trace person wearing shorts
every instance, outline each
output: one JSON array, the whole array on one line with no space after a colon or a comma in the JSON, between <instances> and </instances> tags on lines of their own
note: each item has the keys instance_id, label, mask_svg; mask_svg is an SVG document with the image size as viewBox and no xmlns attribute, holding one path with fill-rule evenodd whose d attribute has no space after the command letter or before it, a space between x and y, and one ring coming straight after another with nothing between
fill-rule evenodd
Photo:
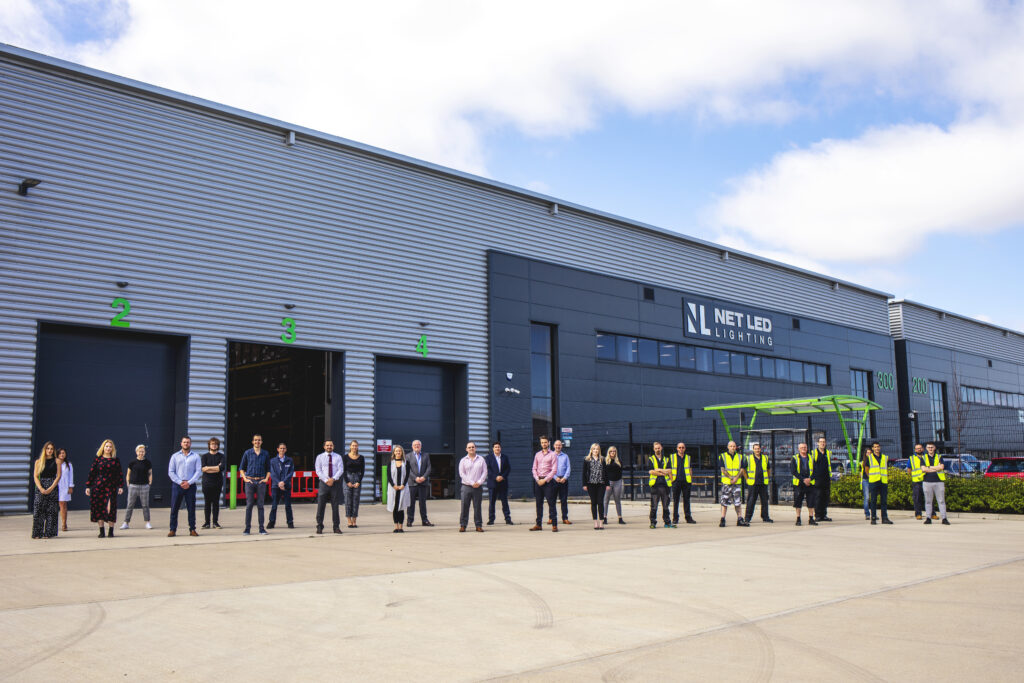
<instances>
[{"instance_id":1,"label":"person wearing shorts","mask_svg":"<svg viewBox=\"0 0 1024 683\"><path fill-rule=\"evenodd\" d=\"M745 476L745 472L742 453L737 452L737 444L733 441L729 441L727 445L727 451L720 454L719 458L720 480L720 494L721 514L720 527L725 527L727 510L730 505L735 508L737 519L737 526L749 526L741 510L742 499L741 478Z\"/></svg>"},{"instance_id":2,"label":"person wearing shorts","mask_svg":"<svg viewBox=\"0 0 1024 683\"><path fill-rule=\"evenodd\" d=\"M794 506L796 514L796 525L801 526L801 509L805 501L808 509L808 525L817 525L814 515L816 500L816 492L811 461L808 455L808 445L801 442L798 446L798 454L793 456L793 476Z\"/></svg>"}]
</instances>

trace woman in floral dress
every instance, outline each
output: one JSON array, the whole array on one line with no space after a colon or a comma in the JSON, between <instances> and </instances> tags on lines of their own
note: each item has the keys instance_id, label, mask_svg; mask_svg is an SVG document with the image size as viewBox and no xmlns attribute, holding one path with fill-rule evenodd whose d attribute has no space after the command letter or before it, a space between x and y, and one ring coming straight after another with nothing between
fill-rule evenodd
<instances>
[{"instance_id":1,"label":"woman in floral dress","mask_svg":"<svg viewBox=\"0 0 1024 683\"><path fill-rule=\"evenodd\" d=\"M97 452L97 456L92 465L87 479L85 492L90 498L90 520L99 524L99 537L113 537L117 510L117 495L123 492L124 475L122 467L116 456L116 447L111 439L104 440ZM105 534L104 521L109 527Z\"/></svg>"}]
</instances>

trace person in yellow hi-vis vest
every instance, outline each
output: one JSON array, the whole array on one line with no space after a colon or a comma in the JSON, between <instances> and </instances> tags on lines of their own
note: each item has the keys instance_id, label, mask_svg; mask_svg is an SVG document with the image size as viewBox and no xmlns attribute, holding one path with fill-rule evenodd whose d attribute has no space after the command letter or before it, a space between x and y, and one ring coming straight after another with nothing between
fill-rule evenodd
<instances>
[{"instance_id":1,"label":"person in yellow hi-vis vest","mask_svg":"<svg viewBox=\"0 0 1024 683\"><path fill-rule=\"evenodd\" d=\"M914 506L915 518L921 520L924 508L924 501L923 488L924 474L922 471L922 463L924 452L924 447L920 444L915 444L914 448L915 452L909 457L912 493L912 498Z\"/></svg>"},{"instance_id":2,"label":"person in yellow hi-vis vest","mask_svg":"<svg viewBox=\"0 0 1024 683\"><path fill-rule=\"evenodd\" d=\"M769 514L769 487L774 473L770 469L767 455L762 453L760 443L751 444L752 454L747 456L746 467L747 500L745 516L746 522L751 522L755 505L760 499L762 521L766 523L774 523Z\"/></svg>"},{"instance_id":3,"label":"person in yellow hi-vis vest","mask_svg":"<svg viewBox=\"0 0 1024 683\"><path fill-rule=\"evenodd\" d=\"M816 489L813 468L813 460L808 453L808 447L806 443L799 443L798 448L798 453L793 456L793 476L792 483L793 487L794 505L796 516L795 526L801 526L801 512L805 499L808 511L808 525L817 525L815 518Z\"/></svg>"},{"instance_id":4,"label":"person in yellow hi-vis vest","mask_svg":"<svg viewBox=\"0 0 1024 683\"><path fill-rule=\"evenodd\" d=\"M669 509L670 490L674 479L674 473L671 467L671 459L663 454L663 448L661 442L654 442L653 446L654 454L648 457L651 468L649 472L650 506L650 529L657 528L657 512L658 502L661 501L663 513L664 528L675 528L671 520Z\"/></svg>"},{"instance_id":5,"label":"person in yellow hi-vis vest","mask_svg":"<svg viewBox=\"0 0 1024 683\"><path fill-rule=\"evenodd\" d=\"M672 524L679 524L679 509L680 497L683 501L685 524L696 524L691 512L691 496L692 476L691 457L686 451L686 446L685 442L678 442L675 453L670 456L675 478L672 488Z\"/></svg>"},{"instance_id":6,"label":"person in yellow hi-vis vest","mask_svg":"<svg viewBox=\"0 0 1024 683\"><path fill-rule=\"evenodd\" d=\"M933 499L937 501L942 525L950 525L947 517L944 491L946 474L944 465L936 451L936 446L934 442L928 442L921 469L923 476L922 486L925 506L925 519L924 524L932 524Z\"/></svg>"},{"instance_id":7,"label":"person in yellow hi-vis vest","mask_svg":"<svg viewBox=\"0 0 1024 683\"><path fill-rule=\"evenodd\" d=\"M737 519L737 526L750 526L746 520L741 510L742 499L741 484L741 477L745 476L745 471L742 454L737 451L737 444L733 441L729 441L727 445L727 451L720 454L718 461L720 472L720 494L721 514L720 527L726 527L725 517L730 504L735 508Z\"/></svg>"},{"instance_id":8,"label":"person in yellow hi-vis vest","mask_svg":"<svg viewBox=\"0 0 1024 683\"><path fill-rule=\"evenodd\" d=\"M877 509L880 503L881 511L881 524L894 524L888 517L887 505L888 483L888 456L882 453L879 442L873 442L865 454L864 465L869 487L870 507L871 519L870 523L874 525L878 523Z\"/></svg>"}]
</instances>

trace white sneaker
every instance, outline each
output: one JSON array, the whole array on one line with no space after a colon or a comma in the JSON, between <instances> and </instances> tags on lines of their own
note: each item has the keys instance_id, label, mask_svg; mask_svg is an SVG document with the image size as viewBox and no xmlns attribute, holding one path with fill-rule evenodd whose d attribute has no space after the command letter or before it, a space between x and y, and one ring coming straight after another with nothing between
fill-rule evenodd
<instances>
[{"instance_id":1,"label":"white sneaker","mask_svg":"<svg viewBox=\"0 0 1024 683\"><path fill-rule=\"evenodd\" d=\"M148 529L152 529L153 528L151 524L152 523L146 522L145 526L147 530Z\"/></svg>"},{"instance_id":2,"label":"white sneaker","mask_svg":"<svg viewBox=\"0 0 1024 683\"><path fill-rule=\"evenodd\" d=\"M120 527L121 530L125 530L129 529L129 526L127 522L123 523L122 524Z\"/></svg>"}]
</instances>

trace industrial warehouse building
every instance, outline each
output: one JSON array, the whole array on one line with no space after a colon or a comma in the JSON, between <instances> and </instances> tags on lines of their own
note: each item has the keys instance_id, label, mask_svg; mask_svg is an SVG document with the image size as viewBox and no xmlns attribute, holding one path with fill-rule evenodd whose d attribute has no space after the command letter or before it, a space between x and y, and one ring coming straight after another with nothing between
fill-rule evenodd
<instances>
[{"instance_id":1,"label":"industrial warehouse building","mask_svg":"<svg viewBox=\"0 0 1024 683\"><path fill-rule=\"evenodd\" d=\"M166 465L182 434L190 433L198 450L216 435L235 464L256 430L271 444L286 440L299 469L310 469L324 439L358 440L367 455L379 439L407 445L417 437L435 457L436 495L450 494L453 463L467 441L500 438L513 463L512 493L527 494L534 438L538 433L572 434L571 454L582 456L591 440L616 444L633 458L657 439L685 438L707 466L725 435L701 408L714 403L831 394L859 394L881 404L868 433L895 455L914 439L939 437L947 451L1024 452L1024 336L906 301L887 294L503 184L4 45L0 50L0 181L2 342L0 356L0 511L25 511L30 504L30 462L46 440L68 448L81 481L101 439L113 437L124 460L138 443L148 444L155 471L154 503L169 501ZM837 444L842 434L823 422L812 427Z\"/></svg>"}]
</instances>

